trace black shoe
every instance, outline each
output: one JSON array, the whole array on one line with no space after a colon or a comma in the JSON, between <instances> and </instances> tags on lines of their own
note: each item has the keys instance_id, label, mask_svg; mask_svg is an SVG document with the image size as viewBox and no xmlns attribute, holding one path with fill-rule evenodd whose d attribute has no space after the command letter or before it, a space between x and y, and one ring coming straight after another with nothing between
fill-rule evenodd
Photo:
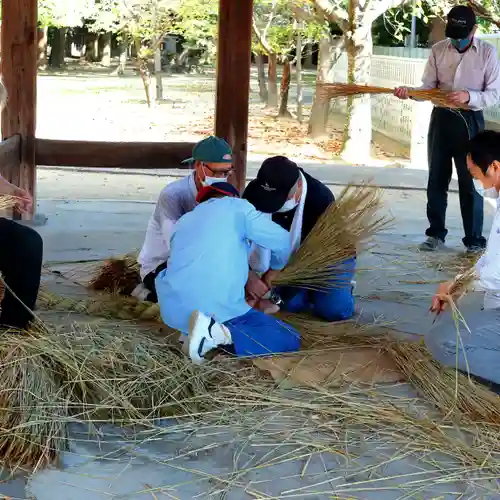
<instances>
[{"instance_id":1,"label":"black shoe","mask_svg":"<svg viewBox=\"0 0 500 500\"><path fill-rule=\"evenodd\" d=\"M470 255L479 254L481 254L486 249L482 246L478 245L472 245L467 247L466 253Z\"/></svg>"},{"instance_id":2,"label":"black shoe","mask_svg":"<svg viewBox=\"0 0 500 500\"><path fill-rule=\"evenodd\" d=\"M419 245L419 250L425 252L431 252L440 250L444 248L444 241L438 238L432 237L428 237L424 242Z\"/></svg>"}]
</instances>

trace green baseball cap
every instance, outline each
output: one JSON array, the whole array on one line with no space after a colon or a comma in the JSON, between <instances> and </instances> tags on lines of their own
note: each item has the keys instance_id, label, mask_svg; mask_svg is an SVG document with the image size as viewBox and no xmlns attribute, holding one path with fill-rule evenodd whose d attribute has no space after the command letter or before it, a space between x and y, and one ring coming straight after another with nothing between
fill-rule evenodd
<instances>
[{"instance_id":1,"label":"green baseball cap","mask_svg":"<svg viewBox=\"0 0 500 500\"><path fill-rule=\"evenodd\" d=\"M213 136L209 136L196 144L193 149L192 157L182 162L183 163L191 163L197 160L207 163L232 163L233 159L231 146L223 139Z\"/></svg>"}]
</instances>

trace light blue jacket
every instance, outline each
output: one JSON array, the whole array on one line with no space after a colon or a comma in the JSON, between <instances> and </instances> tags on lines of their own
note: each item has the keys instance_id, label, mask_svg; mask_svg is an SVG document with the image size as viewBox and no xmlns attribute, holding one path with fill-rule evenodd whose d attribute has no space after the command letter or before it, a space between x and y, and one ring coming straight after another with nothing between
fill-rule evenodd
<instances>
[{"instance_id":1,"label":"light blue jacket","mask_svg":"<svg viewBox=\"0 0 500 500\"><path fill-rule=\"evenodd\" d=\"M271 250L271 269L281 270L286 264L291 251L290 234L271 220L269 216L257 211L248 201L237 198L226 197L212 199L200 204L192 211L182 216L174 228L167 268L159 274L156 280L156 288L163 321L171 327L188 334L189 316L196 309L222 323L247 313L250 309L246 301L244 288L247 280L249 267L248 262L250 241Z\"/></svg>"}]
</instances>

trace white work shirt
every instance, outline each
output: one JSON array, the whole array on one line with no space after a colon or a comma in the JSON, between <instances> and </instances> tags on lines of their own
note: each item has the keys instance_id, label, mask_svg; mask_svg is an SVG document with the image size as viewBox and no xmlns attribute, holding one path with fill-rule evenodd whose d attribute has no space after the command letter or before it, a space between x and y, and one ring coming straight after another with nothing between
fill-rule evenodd
<instances>
[{"instance_id":1,"label":"white work shirt","mask_svg":"<svg viewBox=\"0 0 500 500\"><path fill-rule=\"evenodd\" d=\"M500 101L500 64L496 50L494 46L478 38L474 38L472 45L466 52L460 53L456 50L448 39L438 42L433 46L422 77L422 89L430 89L437 88L450 91L468 90L470 97L469 108L473 110L480 110L494 106Z\"/></svg>"},{"instance_id":2,"label":"white work shirt","mask_svg":"<svg viewBox=\"0 0 500 500\"><path fill-rule=\"evenodd\" d=\"M476 264L475 268L478 278L474 287L476 290L485 292L484 305L485 309L500 308L500 198L497 201L497 207L492 226L488 239L487 246L485 252Z\"/></svg>"},{"instance_id":3,"label":"white work shirt","mask_svg":"<svg viewBox=\"0 0 500 500\"><path fill-rule=\"evenodd\" d=\"M151 272L156 271L157 267L166 262L169 256L170 246L170 241L174 225L183 215L195 209L196 203L197 189L194 178L194 172L190 175L169 184L162 190L152 215L149 221L143 246L138 258L139 263L141 268L140 273L142 279Z\"/></svg>"}]
</instances>

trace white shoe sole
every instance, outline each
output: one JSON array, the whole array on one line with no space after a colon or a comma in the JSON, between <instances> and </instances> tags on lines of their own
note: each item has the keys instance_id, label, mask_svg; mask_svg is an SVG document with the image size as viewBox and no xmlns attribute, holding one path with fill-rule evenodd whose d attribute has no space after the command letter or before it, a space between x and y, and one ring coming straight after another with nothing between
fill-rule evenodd
<instances>
[{"instance_id":1,"label":"white shoe sole","mask_svg":"<svg viewBox=\"0 0 500 500\"><path fill-rule=\"evenodd\" d=\"M195 311L190 315L189 326L189 333L188 337L187 342L184 343L184 352L187 352L192 362L199 365L204 363L206 361L205 358L199 356L198 351L200 343L202 339L196 335L196 327L198 323L200 316L199 311Z\"/></svg>"}]
</instances>

